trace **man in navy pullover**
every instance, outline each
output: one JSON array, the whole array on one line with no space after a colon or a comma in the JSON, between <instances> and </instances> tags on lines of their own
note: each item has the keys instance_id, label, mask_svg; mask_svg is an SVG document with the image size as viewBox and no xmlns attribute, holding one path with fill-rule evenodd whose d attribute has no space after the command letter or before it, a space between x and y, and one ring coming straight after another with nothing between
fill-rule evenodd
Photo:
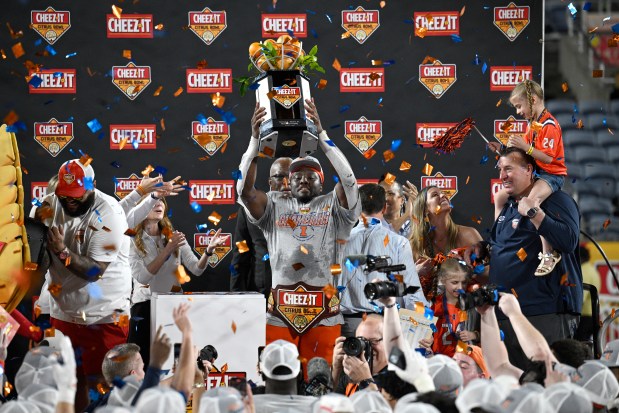
<instances>
[{"instance_id":1,"label":"man in navy pullover","mask_svg":"<svg viewBox=\"0 0 619 413\"><path fill-rule=\"evenodd\" d=\"M517 296L522 312L533 325L542 333L549 344L560 339L573 337L579 320L583 298L582 275L578 250L580 214L576 203L570 196L560 190L552 194L540 205L527 197L534 183L535 160L523 151L510 146L502 152L497 165L502 183L509 195L509 199L492 227L490 239L471 248L481 259L489 254L490 262L489 281L503 291L512 293ZM529 364L519 344L515 333L508 319L497 309L500 329L504 332L504 341L512 364L525 370ZM534 275L539 262L538 255L542 250L540 236L544 236L561 255L562 259L550 274L540 277Z\"/></svg>"}]
</instances>

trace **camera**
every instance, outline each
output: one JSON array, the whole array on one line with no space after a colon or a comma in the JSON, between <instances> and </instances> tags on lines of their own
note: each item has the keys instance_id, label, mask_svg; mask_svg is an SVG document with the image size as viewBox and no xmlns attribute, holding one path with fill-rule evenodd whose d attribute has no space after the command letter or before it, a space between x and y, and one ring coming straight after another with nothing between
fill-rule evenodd
<instances>
[{"instance_id":1,"label":"camera","mask_svg":"<svg viewBox=\"0 0 619 413\"><path fill-rule=\"evenodd\" d=\"M371 300L389 297L401 297L407 294L415 293L420 287L415 287L411 286L407 287L405 283L400 282L380 281L379 282L367 283L364 288L364 293L367 299Z\"/></svg>"},{"instance_id":2,"label":"camera","mask_svg":"<svg viewBox=\"0 0 619 413\"><path fill-rule=\"evenodd\" d=\"M372 349L370 341L362 337L347 337L343 344L343 349L346 355L357 357L361 357L361 353L365 353L365 359L369 360L372 354Z\"/></svg>"},{"instance_id":3,"label":"camera","mask_svg":"<svg viewBox=\"0 0 619 413\"><path fill-rule=\"evenodd\" d=\"M461 310L467 310L471 308L486 305L497 305L499 300L499 290L497 286L492 284L487 284L470 293L461 292L459 296L459 305Z\"/></svg>"},{"instance_id":4,"label":"camera","mask_svg":"<svg viewBox=\"0 0 619 413\"><path fill-rule=\"evenodd\" d=\"M212 363L217 359L218 355L217 351L214 346L209 344L202 348L199 353L197 360L197 365L200 370L204 372L204 366L202 362L203 360L208 361Z\"/></svg>"}]
</instances>

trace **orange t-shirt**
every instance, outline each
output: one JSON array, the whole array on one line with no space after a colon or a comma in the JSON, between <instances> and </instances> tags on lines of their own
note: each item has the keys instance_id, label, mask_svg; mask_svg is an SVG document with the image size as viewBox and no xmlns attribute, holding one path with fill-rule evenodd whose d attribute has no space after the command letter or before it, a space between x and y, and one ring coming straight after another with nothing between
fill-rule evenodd
<instances>
[{"instance_id":1,"label":"orange t-shirt","mask_svg":"<svg viewBox=\"0 0 619 413\"><path fill-rule=\"evenodd\" d=\"M456 307L456 305L447 303L448 311L450 320L447 320L447 316L443 306L443 295L437 296L433 306L434 314L438 319L436 323L437 331L433 334L434 341L432 347L433 354L442 354L451 357L455 354L459 339L451 334L449 330L448 322L451 322L451 330L454 334L457 333L461 318L460 315L461 310Z\"/></svg>"},{"instance_id":2,"label":"orange t-shirt","mask_svg":"<svg viewBox=\"0 0 619 413\"><path fill-rule=\"evenodd\" d=\"M530 125L524 137L525 141L529 144L533 142L535 148L543 152L552 158L552 162L548 164L536 160L537 166L548 173L553 175L566 176L567 172L564 155L564 148L561 127L555 118L546 110L538 121L542 126L541 131L533 132Z\"/></svg>"}]
</instances>

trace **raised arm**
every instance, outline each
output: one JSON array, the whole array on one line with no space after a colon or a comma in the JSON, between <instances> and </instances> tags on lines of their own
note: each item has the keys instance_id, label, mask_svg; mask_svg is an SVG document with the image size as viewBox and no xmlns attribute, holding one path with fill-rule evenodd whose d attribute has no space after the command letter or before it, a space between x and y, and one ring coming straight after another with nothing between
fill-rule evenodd
<instances>
[{"instance_id":1,"label":"raised arm","mask_svg":"<svg viewBox=\"0 0 619 413\"><path fill-rule=\"evenodd\" d=\"M254 113L251 120L252 128L252 136L247 151L243 154L239 168L241 176L237 183L237 192L240 196L239 203L257 220L261 218L265 211L267 203L267 198L266 193L255 188L255 184L257 172L257 159L259 147L259 128L266 115L266 109L259 106L257 101Z\"/></svg>"},{"instance_id":2,"label":"raised arm","mask_svg":"<svg viewBox=\"0 0 619 413\"><path fill-rule=\"evenodd\" d=\"M305 103L306 115L316 124L319 135L319 143L321 148L335 170L339 178L339 182L335 185L335 190L341 206L349 210L354 208L359 201L358 185L351 166L342 152L329 138L326 132L322 127L313 98L312 100L306 99Z\"/></svg>"},{"instance_id":3,"label":"raised arm","mask_svg":"<svg viewBox=\"0 0 619 413\"><path fill-rule=\"evenodd\" d=\"M519 379L522 374L522 370L512 365L509 361L507 350L504 343L501 340L499 328L494 306L484 306L482 307L476 307L481 316L481 344L482 350L489 372L492 377L497 377L501 375L507 375Z\"/></svg>"},{"instance_id":4,"label":"raised arm","mask_svg":"<svg viewBox=\"0 0 619 413\"><path fill-rule=\"evenodd\" d=\"M173 310L173 318L176 325L182 333L181 351L179 357L178 368L171 381L171 387L184 394L186 399L192 391L194 380L193 382L196 359L196 350L194 347L192 337L193 332L191 322L188 316L189 309L190 307L188 303L183 303Z\"/></svg>"}]
</instances>

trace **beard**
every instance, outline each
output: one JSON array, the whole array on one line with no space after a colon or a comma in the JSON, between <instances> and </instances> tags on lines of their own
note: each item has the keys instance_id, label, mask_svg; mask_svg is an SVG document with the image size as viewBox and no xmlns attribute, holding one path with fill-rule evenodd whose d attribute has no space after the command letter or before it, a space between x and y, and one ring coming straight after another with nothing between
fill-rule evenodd
<instances>
[{"instance_id":1,"label":"beard","mask_svg":"<svg viewBox=\"0 0 619 413\"><path fill-rule=\"evenodd\" d=\"M66 200L58 199L64 211L68 216L73 217L78 217L83 215L91 208L94 203L95 199L95 195L93 190L83 201L79 202L78 207L74 209L70 209L69 205L69 201L65 199Z\"/></svg>"}]
</instances>

